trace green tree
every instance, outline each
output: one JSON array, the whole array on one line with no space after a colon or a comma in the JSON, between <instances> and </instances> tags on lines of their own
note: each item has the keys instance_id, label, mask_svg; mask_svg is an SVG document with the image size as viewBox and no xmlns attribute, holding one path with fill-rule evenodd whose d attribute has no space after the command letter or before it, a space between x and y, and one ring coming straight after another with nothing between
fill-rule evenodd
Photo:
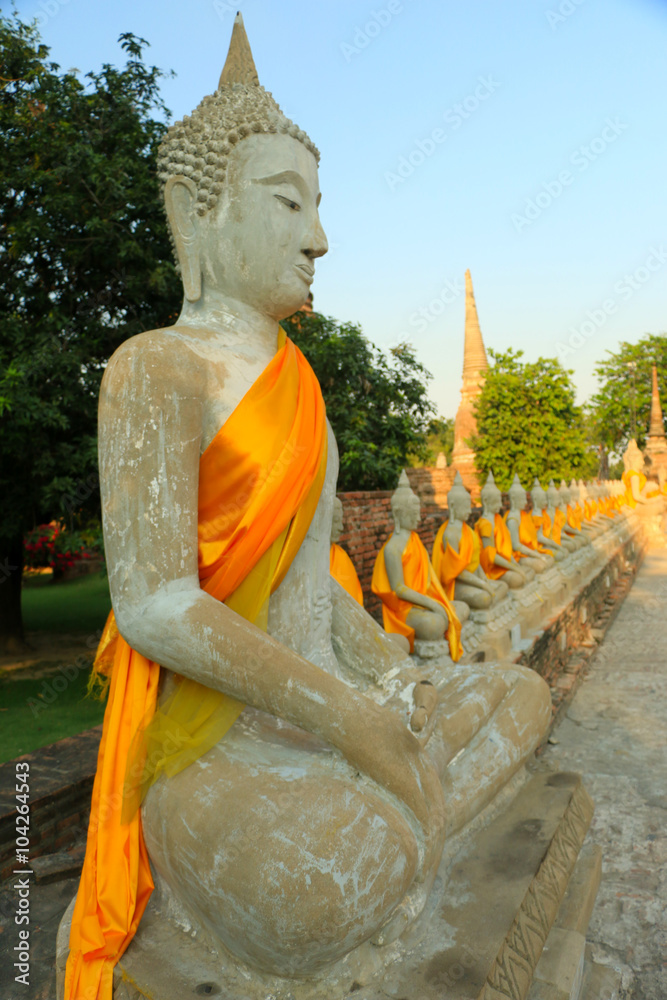
<instances>
[{"instance_id":1,"label":"green tree","mask_svg":"<svg viewBox=\"0 0 667 1000\"><path fill-rule=\"evenodd\" d=\"M94 510L100 504L96 488L96 410L99 385L106 361L121 341L141 330L166 324L177 313L181 286L175 274L155 173L156 150L169 118L157 91L162 72L142 63L144 41L126 33L119 38L127 62L121 69L108 65L80 80L76 72L61 72L33 27L13 17L0 17L0 138L4 182L0 196L0 411L0 651L20 648L23 642L20 608L23 534L37 524L72 512L72 503Z\"/></svg>"},{"instance_id":2,"label":"green tree","mask_svg":"<svg viewBox=\"0 0 667 1000\"><path fill-rule=\"evenodd\" d=\"M594 435L603 447L610 452L621 453L636 430L636 439L640 448L644 447L650 419L652 384L652 366L656 364L663 412L667 412L667 334L657 335L647 335L635 344L622 342L616 352L608 352L608 357L597 365L595 371L600 384L598 391L590 401L589 413Z\"/></svg>"},{"instance_id":3,"label":"green tree","mask_svg":"<svg viewBox=\"0 0 667 1000\"><path fill-rule=\"evenodd\" d=\"M409 455L425 458L427 454L426 433L434 409L427 397L426 382L431 376L417 360L410 345L402 344L391 350L389 359L365 338L357 324L341 323L317 313L301 311L282 324L290 337L304 352L320 381L329 419L336 437L340 455L339 491L394 488L401 470L407 464Z\"/></svg>"},{"instance_id":4,"label":"green tree","mask_svg":"<svg viewBox=\"0 0 667 1000\"><path fill-rule=\"evenodd\" d=\"M440 452L444 453L448 464L451 464L452 455L454 444L454 428L455 422L453 418L435 417L428 422L425 442L426 452L420 450L419 455L410 455L410 464L414 466L434 466Z\"/></svg>"},{"instance_id":5,"label":"green tree","mask_svg":"<svg viewBox=\"0 0 667 1000\"><path fill-rule=\"evenodd\" d=\"M575 405L575 390L570 375L556 359L540 358L534 363L522 363L523 352L511 350L504 352L489 351L492 361L476 406L477 435L468 442L474 449L481 484L491 470L500 489L507 490L516 472L523 485L529 489L536 476L543 484L551 479L592 476L597 472L597 456L587 443L582 409Z\"/></svg>"}]
</instances>

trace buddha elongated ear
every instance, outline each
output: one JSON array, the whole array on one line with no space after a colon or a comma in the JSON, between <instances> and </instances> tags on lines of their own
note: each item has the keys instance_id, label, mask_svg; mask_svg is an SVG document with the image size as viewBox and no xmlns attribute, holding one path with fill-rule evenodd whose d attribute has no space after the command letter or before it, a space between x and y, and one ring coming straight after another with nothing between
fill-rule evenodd
<instances>
[{"instance_id":1,"label":"buddha elongated ear","mask_svg":"<svg viewBox=\"0 0 667 1000\"><path fill-rule=\"evenodd\" d=\"M185 296L188 301L195 302L201 297L201 267L197 228L195 222L196 214L197 190L193 180L182 175L168 177L164 192L166 210L173 237L181 272Z\"/></svg>"}]
</instances>

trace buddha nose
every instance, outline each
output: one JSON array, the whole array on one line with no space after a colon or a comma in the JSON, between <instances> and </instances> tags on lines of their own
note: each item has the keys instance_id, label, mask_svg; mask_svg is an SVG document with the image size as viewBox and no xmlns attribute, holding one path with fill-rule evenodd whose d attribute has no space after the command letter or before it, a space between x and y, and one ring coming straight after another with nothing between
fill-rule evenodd
<instances>
[{"instance_id":1,"label":"buddha nose","mask_svg":"<svg viewBox=\"0 0 667 1000\"><path fill-rule=\"evenodd\" d=\"M328 242L318 215L316 215L314 223L306 235L305 244L302 251L309 259L315 259L322 256L328 252Z\"/></svg>"}]
</instances>

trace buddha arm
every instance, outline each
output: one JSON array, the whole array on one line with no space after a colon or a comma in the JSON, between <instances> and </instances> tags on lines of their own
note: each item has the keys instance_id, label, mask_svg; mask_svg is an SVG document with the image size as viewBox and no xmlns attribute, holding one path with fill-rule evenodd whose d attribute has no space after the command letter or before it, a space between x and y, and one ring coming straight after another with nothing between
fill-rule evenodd
<instances>
[{"instance_id":1,"label":"buddha arm","mask_svg":"<svg viewBox=\"0 0 667 1000\"><path fill-rule=\"evenodd\" d=\"M385 674L403 662L407 668L411 667L411 662L397 646L396 642L382 629L345 589L332 578L330 584L332 603L332 641L336 657L342 665L353 673L377 684L381 684Z\"/></svg>"},{"instance_id":2,"label":"buddha arm","mask_svg":"<svg viewBox=\"0 0 667 1000\"><path fill-rule=\"evenodd\" d=\"M134 650L167 668L303 728L334 746L353 764L399 798L410 808L425 831L427 854L437 846L442 820L442 791L435 772L421 752L420 744L396 715L348 685L315 666L251 624L201 589L198 576L198 481L205 375L190 350L160 337L159 331L125 343L106 367L100 399L100 477L110 588L119 631Z\"/></svg>"},{"instance_id":3,"label":"buddha arm","mask_svg":"<svg viewBox=\"0 0 667 1000\"><path fill-rule=\"evenodd\" d=\"M462 570L457 579L459 581L463 584L476 587L483 590L493 590L478 566L478 569L474 572L467 570Z\"/></svg>"},{"instance_id":4,"label":"buddha arm","mask_svg":"<svg viewBox=\"0 0 667 1000\"><path fill-rule=\"evenodd\" d=\"M517 565L503 557L496 549L493 559L493 564L505 569L517 569ZM495 541L493 534L485 535L481 535L481 542L484 549L491 547L495 548ZM487 519L491 525L493 522L493 513L490 518Z\"/></svg>"},{"instance_id":5,"label":"buddha arm","mask_svg":"<svg viewBox=\"0 0 667 1000\"><path fill-rule=\"evenodd\" d=\"M538 553L524 545L520 542L519 533L519 522L514 518L508 517L507 522L507 526L509 530L512 541L513 551L518 552L524 555L532 557L539 557L539 553Z\"/></svg>"},{"instance_id":6,"label":"buddha arm","mask_svg":"<svg viewBox=\"0 0 667 1000\"><path fill-rule=\"evenodd\" d=\"M384 551L385 565L390 586L399 599L436 613L446 618L446 612L443 606L431 598L414 590L405 583L402 561L402 554L398 547L392 544L393 538L387 544Z\"/></svg>"}]
</instances>

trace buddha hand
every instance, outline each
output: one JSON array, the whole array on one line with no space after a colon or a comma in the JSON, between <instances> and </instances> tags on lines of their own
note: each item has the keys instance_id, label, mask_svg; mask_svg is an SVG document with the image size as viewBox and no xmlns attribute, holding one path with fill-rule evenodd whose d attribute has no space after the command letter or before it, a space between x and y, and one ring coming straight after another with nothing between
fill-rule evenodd
<instances>
[{"instance_id":1,"label":"buddha hand","mask_svg":"<svg viewBox=\"0 0 667 1000\"><path fill-rule=\"evenodd\" d=\"M445 837L445 812L444 797L440 778L431 760L420 741L407 727L402 719L386 707L369 702L368 709L357 721L356 732L350 733L341 749L347 759L352 764L402 801L413 814L423 830L425 845L423 864L418 878L423 878L439 861Z\"/></svg>"}]
</instances>

